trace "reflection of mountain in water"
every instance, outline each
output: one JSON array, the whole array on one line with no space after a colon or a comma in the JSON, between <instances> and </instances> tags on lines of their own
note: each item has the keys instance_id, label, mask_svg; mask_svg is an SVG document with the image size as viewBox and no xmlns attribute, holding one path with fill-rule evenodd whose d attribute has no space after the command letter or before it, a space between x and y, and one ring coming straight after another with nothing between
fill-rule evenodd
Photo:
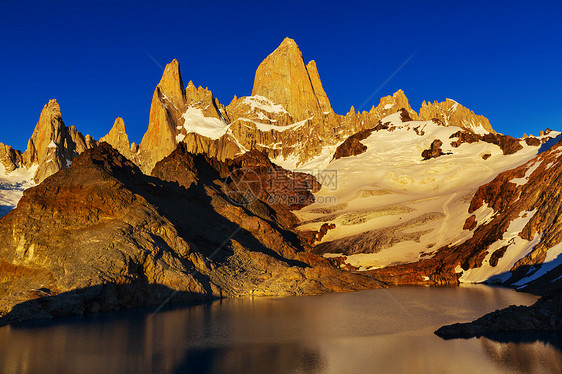
<instances>
[{"instance_id":1,"label":"reflection of mountain in water","mask_svg":"<svg viewBox=\"0 0 562 374\"><path fill-rule=\"evenodd\" d=\"M321 372L326 365L319 351L298 343L269 344L257 343L259 344L238 345L226 347L209 348L192 350L187 351L184 361L175 368L174 373L215 373L222 372L226 367L228 372L239 373L268 373Z\"/></svg>"},{"instance_id":2,"label":"reflection of mountain in water","mask_svg":"<svg viewBox=\"0 0 562 374\"><path fill-rule=\"evenodd\" d=\"M499 368L508 372L519 373L535 373L539 372L548 373L562 372L562 337L561 333L537 332L521 332L517 333L505 333L487 334L485 338L479 339L481 343L482 351L489 356L491 360L497 363ZM545 347L550 349L545 350Z\"/></svg>"}]
</instances>

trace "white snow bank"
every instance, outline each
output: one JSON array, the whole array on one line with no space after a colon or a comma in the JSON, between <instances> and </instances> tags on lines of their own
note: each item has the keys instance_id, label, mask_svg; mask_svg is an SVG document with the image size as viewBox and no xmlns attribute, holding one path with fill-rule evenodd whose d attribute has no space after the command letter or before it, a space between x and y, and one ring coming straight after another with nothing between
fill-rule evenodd
<instances>
[{"instance_id":1,"label":"white snow bank","mask_svg":"<svg viewBox=\"0 0 562 374\"><path fill-rule=\"evenodd\" d=\"M218 139L226 133L228 126L226 123L216 118L210 117L206 117L201 109L190 107L182 116L185 121L183 126L188 133L197 133L212 139Z\"/></svg>"},{"instance_id":2,"label":"white snow bank","mask_svg":"<svg viewBox=\"0 0 562 374\"><path fill-rule=\"evenodd\" d=\"M5 167L0 162L0 217L6 214L15 207L21 198L25 189L32 187L35 185L33 177L39 165L35 165L28 169L22 168L18 168L10 173L6 173Z\"/></svg>"},{"instance_id":3,"label":"white snow bank","mask_svg":"<svg viewBox=\"0 0 562 374\"><path fill-rule=\"evenodd\" d=\"M512 285L517 286L523 286L541 277L561 264L562 264L562 243L560 243L549 249L547 251L546 257L542 265L535 271L531 274L523 278L517 282Z\"/></svg>"},{"instance_id":4,"label":"white snow bank","mask_svg":"<svg viewBox=\"0 0 562 374\"><path fill-rule=\"evenodd\" d=\"M523 185L525 185L529 180L529 178L536 169L541 165L542 161L542 160L538 162L535 162L531 165L529 167L526 171L524 177L520 178L514 178L508 181L515 184L518 186Z\"/></svg>"},{"instance_id":5,"label":"white snow bank","mask_svg":"<svg viewBox=\"0 0 562 374\"><path fill-rule=\"evenodd\" d=\"M502 282L508 279L511 275L510 270L519 260L529 254L532 250L540 241L540 235L537 235L532 241L528 241L520 237L519 234L537 211L536 209L532 211L522 211L517 218L512 221L504 234L502 238L490 245L487 251L488 253L482 263L481 267L465 270L459 280L464 283L476 283L488 281L494 283ZM495 251L507 246L504 254L498 261L496 266L490 266L490 258Z\"/></svg>"},{"instance_id":6,"label":"white snow bank","mask_svg":"<svg viewBox=\"0 0 562 374\"><path fill-rule=\"evenodd\" d=\"M244 97L242 102L245 104L250 106L252 111L256 109L271 113L287 113L283 106L279 104L275 104L269 99L265 97L258 95Z\"/></svg>"}]
</instances>

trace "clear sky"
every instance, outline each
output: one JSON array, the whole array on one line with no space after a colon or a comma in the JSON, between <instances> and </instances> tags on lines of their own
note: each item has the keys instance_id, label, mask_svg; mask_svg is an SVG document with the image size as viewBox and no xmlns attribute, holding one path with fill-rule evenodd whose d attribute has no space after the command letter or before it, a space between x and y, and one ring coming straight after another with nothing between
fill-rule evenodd
<instances>
[{"instance_id":1,"label":"clear sky","mask_svg":"<svg viewBox=\"0 0 562 374\"><path fill-rule=\"evenodd\" d=\"M548 127L562 131L562 1L366 1L195 1L170 2L165 0L151 2L25 1L3 0L0 12L0 141L24 150L45 102L54 97L60 102L64 122L98 139L108 132L117 116L123 117L131 141L139 142L147 128L151 97L162 73L161 66L175 58L179 60L185 85L190 80L211 90L221 103L228 104L234 96L250 95L256 66L288 35L298 43L306 60L316 60L324 87L335 111L344 115L352 105L366 111L381 98L400 88L404 90L414 110L418 111L423 100L431 101L451 98L489 118L496 131L515 136L537 132ZM402 69L392 75L407 60Z\"/></svg>"}]
</instances>

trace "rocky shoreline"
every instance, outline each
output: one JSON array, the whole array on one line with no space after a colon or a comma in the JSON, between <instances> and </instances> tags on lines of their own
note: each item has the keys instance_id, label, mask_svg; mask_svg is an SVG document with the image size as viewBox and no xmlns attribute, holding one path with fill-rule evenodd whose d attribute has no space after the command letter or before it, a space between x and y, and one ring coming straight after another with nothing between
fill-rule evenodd
<instances>
[{"instance_id":1,"label":"rocky shoreline","mask_svg":"<svg viewBox=\"0 0 562 374\"><path fill-rule=\"evenodd\" d=\"M506 308L489 313L474 321L466 323L457 323L441 327L434 332L438 336L446 339L479 337L484 336L494 336L494 334L525 332L562 332L562 295L560 289L540 298L535 304L528 306L518 306L512 305Z\"/></svg>"}]
</instances>

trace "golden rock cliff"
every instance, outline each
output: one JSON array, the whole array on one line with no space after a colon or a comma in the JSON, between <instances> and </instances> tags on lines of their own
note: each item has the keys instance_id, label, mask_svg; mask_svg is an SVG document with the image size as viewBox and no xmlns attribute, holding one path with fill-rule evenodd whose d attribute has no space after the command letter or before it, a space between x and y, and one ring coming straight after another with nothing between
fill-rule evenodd
<instances>
[{"instance_id":1,"label":"golden rock cliff","mask_svg":"<svg viewBox=\"0 0 562 374\"><path fill-rule=\"evenodd\" d=\"M148 129L139 146L139 158L138 163L144 173L150 173L156 163L171 153L181 141L187 144L190 151L198 153L206 153L213 156L234 156L239 150L234 146L220 146L228 142L218 140L223 135L215 136L227 126L227 114L223 105L216 100L208 89L198 88L190 81L188 85L184 90L183 82L178 61L174 60L167 64L162 77L154 92L151 105ZM200 134L197 130L202 128L213 129L213 135L209 137L208 133Z\"/></svg>"},{"instance_id":2,"label":"golden rock cliff","mask_svg":"<svg viewBox=\"0 0 562 374\"><path fill-rule=\"evenodd\" d=\"M44 107L42 111L38 122L31 137L28 142L27 150L23 154L23 160L25 167L29 168L34 165L38 165L37 171L35 172L34 179L36 183L40 183L44 179L62 169L68 167L74 158L81 153L95 145L95 141L90 136L84 137L74 126L66 127L62 119L60 106L57 101L53 99L48 102Z\"/></svg>"},{"instance_id":3,"label":"golden rock cliff","mask_svg":"<svg viewBox=\"0 0 562 374\"><path fill-rule=\"evenodd\" d=\"M151 104L148 129L143 138L139 146L139 150L142 158L142 168L145 173L150 172L155 163L169 154L176 148L176 124L180 118L185 105L185 93L179 67L179 63L174 59L172 62L166 65L163 75L154 92Z\"/></svg>"},{"instance_id":4,"label":"golden rock cliff","mask_svg":"<svg viewBox=\"0 0 562 374\"><path fill-rule=\"evenodd\" d=\"M121 117L117 117L109 133L100 139L100 142L106 142L121 153L123 155L129 159L131 159L133 153L130 148L129 140L128 136L126 132L124 121Z\"/></svg>"},{"instance_id":5,"label":"golden rock cliff","mask_svg":"<svg viewBox=\"0 0 562 374\"><path fill-rule=\"evenodd\" d=\"M427 103L424 101L420 110L419 115L420 120L434 120L446 126L456 126L467 129L472 132L481 133L496 133L493 129L488 119L481 115L477 115L471 110L450 99L447 99L443 102Z\"/></svg>"},{"instance_id":6,"label":"golden rock cliff","mask_svg":"<svg viewBox=\"0 0 562 374\"><path fill-rule=\"evenodd\" d=\"M252 95L261 95L271 100L276 104L280 104L298 121L310 118L313 114L331 110L329 102L320 82L315 63L308 64L311 68L313 76L312 80L303 59L301 51L295 41L289 38L285 38L278 48L261 63L256 71ZM317 95L314 84L319 91Z\"/></svg>"}]
</instances>

